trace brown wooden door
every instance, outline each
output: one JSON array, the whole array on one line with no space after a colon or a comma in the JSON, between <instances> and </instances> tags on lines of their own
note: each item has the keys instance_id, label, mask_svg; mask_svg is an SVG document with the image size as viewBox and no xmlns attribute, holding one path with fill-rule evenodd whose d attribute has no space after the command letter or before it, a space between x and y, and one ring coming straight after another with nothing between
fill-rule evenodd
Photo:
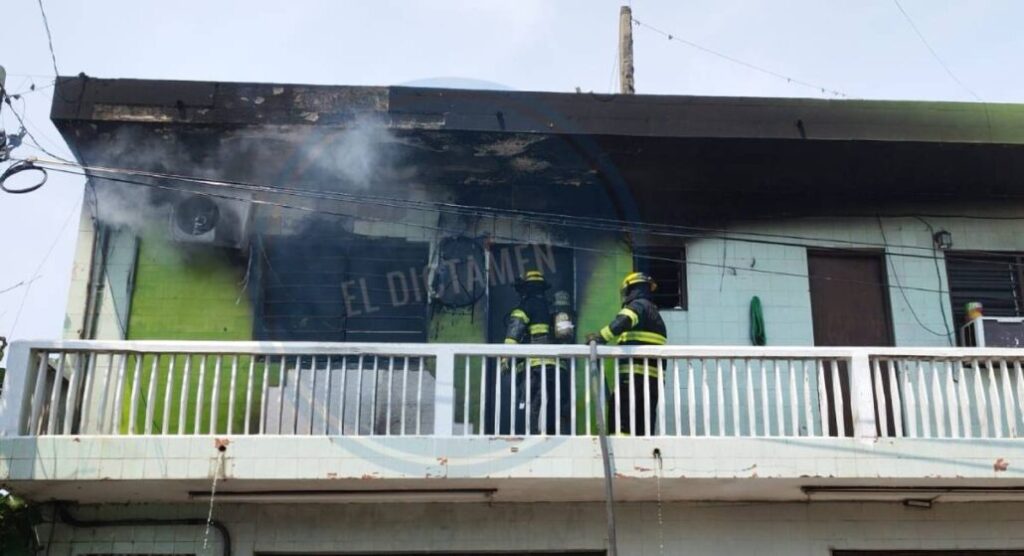
<instances>
[{"instance_id":1,"label":"brown wooden door","mask_svg":"<svg viewBox=\"0 0 1024 556\"><path fill-rule=\"evenodd\" d=\"M893 336L890 316L884 257L881 253L833 251L808 251L808 267L814 339L816 346L891 346ZM853 420L850 405L849 374L845 364L841 361L839 371L841 392L844 403L843 418L847 435L852 435ZM834 386L830 372L825 372L825 385L828 399L832 399ZM836 415L833 407L828 418L834 436L837 429ZM882 384L883 389L888 393L888 384ZM894 423L890 413L888 423Z\"/></svg>"},{"instance_id":2,"label":"brown wooden door","mask_svg":"<svg viewBox=\"0 0 1024 556\"><path fill-rule=\"evenodd\" d=\"M884 261L881 253L826 251L810 251L808 257L814 340L816 346L892 346L892 333Z\"/></svg>"}]
</instances>

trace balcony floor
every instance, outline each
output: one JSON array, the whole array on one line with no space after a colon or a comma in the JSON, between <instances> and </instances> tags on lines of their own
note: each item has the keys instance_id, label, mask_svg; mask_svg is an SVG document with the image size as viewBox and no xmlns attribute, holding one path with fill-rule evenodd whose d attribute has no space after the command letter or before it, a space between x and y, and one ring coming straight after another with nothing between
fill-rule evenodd
<instances>
[{"instance_id":1,"label":"balcony floor","mask_svg":"<svg viewBox=\"0 0 1024 556\"><path fill-rule=\"evenodd\" d=\"M603 472L598 440L593 437L476 437L460 438L402 437L134 437L0 437L0 481L32 499L73 499L81 503L189 501L191 493L208 493L220 458L217 443L227 441L218 488L219 494L258 491L320 491L494 489L493 502L552 501L593 501L603 499ZM942 489L985 488L984 499L1019 499L1024 493L1024 440L796 438L617 438L610 439L615 457L616 499L623 501L646 501L658 499L656 448L661 451L661 498L665 500L736 501L889 500L911 497L968 500L980 494ZM898 490L912 487L936 491L914 495ZM808 494L806 487L825 489ZM860 492L847 491L851 487L862 487Z\"/></svg>"}]
</instances>

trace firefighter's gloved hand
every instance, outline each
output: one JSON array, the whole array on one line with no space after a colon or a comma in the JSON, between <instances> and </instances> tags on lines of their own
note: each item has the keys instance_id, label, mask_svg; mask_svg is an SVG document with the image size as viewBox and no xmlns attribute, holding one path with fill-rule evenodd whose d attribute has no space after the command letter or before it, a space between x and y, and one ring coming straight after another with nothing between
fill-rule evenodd
<instances>
[{"instance_id":1,"label":"firefighter's gloved hand","mask_svg":"<svg viewBox=\"0 0 1024 556\"><path fill-rule=\"evenodd\" d=\"M592 342L596 342L597 344L601 345L605 343L604 339L599 334L595 333L589 333L586 337L586 343L589 344Z\"/></svg>"}]
</instances>

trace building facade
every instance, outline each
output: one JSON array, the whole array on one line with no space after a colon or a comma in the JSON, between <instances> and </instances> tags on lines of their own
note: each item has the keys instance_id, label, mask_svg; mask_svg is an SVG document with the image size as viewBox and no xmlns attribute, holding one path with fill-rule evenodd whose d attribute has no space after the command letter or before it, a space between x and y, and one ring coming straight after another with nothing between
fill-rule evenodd
<instances>
[{"instance_id":1,"label":"building facade","mask_svg":"<svg viewBox=\"0 0 1024 556\"><path fill-rule=\"evenodd\" d=\"M38 164L88 174L63 341L14 343L0 405L0 476L11 489L46 510L37 529L53 554L604 553L608 546L598 413L610 413L612 477L619 554L858 554L863 551L1024 554L1019 532L1024 388L1019 342L1024 336L1024 228L1020 184L1024 174L1024 108L1008 105L599 95L91 79L59 79L52 116L78 160ZM631 270L648 271L660 285L655 297L669 332L666 346L591 350L581 342L619 311L619 282ZM517 277L541 269L575 332L548 346L501 346ZM514 429L522 397L513 378L526 361L540 358L569 386L531 392L570 415L553 435ZM614 416L620 394L649 407L651 437L628 436ZM620 393L614 375L640 359L657 362L658 376L635 374L635 392ZM970 319L965 306L981 303L985 318ZM659 397L651 400L641 382L654 380Z\"/></svg>"}]
</instances>

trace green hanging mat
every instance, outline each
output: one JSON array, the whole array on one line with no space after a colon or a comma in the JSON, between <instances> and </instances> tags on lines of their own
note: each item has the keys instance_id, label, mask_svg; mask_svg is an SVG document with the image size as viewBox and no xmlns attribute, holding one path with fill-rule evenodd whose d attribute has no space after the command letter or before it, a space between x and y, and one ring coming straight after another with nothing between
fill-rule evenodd
<instances>
[{"instance_id":1,"label":"green hanging mat","mask_svg":"<svg viewBox=\"0 0 1024 556\"><path fill-rule=\"evenodd\" d=\"M751 299L750 308L750 338L752 345L761 346L766 345L766 333L762 305L759 296L755 296Z\"/></svg>"}]
</instances>

